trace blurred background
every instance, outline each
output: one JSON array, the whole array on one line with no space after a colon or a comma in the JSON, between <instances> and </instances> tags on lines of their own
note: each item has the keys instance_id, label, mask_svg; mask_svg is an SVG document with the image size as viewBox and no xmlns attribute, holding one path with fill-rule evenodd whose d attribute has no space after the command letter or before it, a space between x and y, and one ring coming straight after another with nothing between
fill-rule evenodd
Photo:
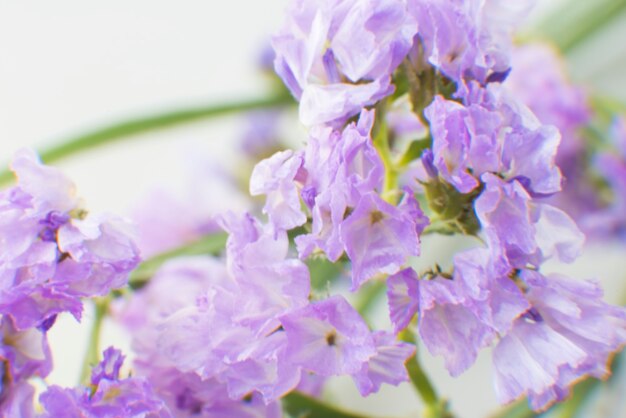
<instances>
[{"instance_id":1,"label":"blurred background","mask_svg":"<svg viewBox=\"0 0 626 418\"><path fill-rule=\"evenodd\" d=\"M70 0L16 2L0 0L0 161L3 169L17 148L26 146L41 150L67 138L121 120L169 110L266 96L273 85L261 68L269 43L269 37L281 24L287 0L262 1L239 0L221 1L109 0L105 2ZM145 134L133 141L121 142L58 163L75 182L88 208L131 215L157 190L167 190L183 199L190 184L208 190L207 210L245 207L245 202L219 181L223 170L237 170L239 147L237 142L249 127L245 118L231 116ZM521 39L534 38L559 39L559 45L567 49L566 62L573 81L596 93L626 102L626 8L610 9L619 2L604 0L541 0L521 34ZM440 359L430 359L422 349L425 364L443 395L451 398L452 408L462 418L484 417L496 408L489 353L483 352L476 366L456 380L447 375ZM591 244L581 262L563 268L574 277L599 278L607 287L607 298L615 304L626 291L624 245ZM77 383L90 316L87 310L83 325L66 316L50 331L56 368L48 380L68 387ZM405 416L421 409L410 387L386 388L378 395L362 401L350 381L334 381L328 396L345 406L373 414ZM604 394L594 405L620 405L604 409L607 415L600 415L597 408L587 416L626 417L623 395L626 391L623 383ZM109 323L103 343L128 348L124 334ZM584 20L591 7L607 8L599 23ZM289 135L294 143L301 142L305 132L294 124ZM451 246L445 239L429 239L425 245L441 249ZM199 182L192 167L206 167L205 182Z\"/></svg>"}]
</instances>

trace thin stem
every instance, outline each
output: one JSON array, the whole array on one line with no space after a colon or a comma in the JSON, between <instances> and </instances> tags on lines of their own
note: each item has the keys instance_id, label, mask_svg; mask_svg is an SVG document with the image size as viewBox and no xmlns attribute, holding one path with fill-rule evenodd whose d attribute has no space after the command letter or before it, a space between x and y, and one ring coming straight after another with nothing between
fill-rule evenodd
<instances>
[{"instance_id":1,"label":"thin stem","mask_svg":"<svg viewBox=\"0 0 626 418\"><path fill-rule=\"evenodd\" d=\"M112 143L148 132L216 117L256 109L282 106L293 103L293 99L285 93L265 98L236 102L175 110L136 118L110 125L82 135L64 140L60 144L41 151L40 156L43 162L50 163L60 160L74 154ZM0 184L5 184L13 181L13 175L11 171L5 170L0 172Z\"/></svg>"},{"instance_id":2,"label":"thin stem","mask_svg":"<svg viewBox=\"0 0 626 418\"><path fill-rule=\"evenodd\" d=\"M129 281L129 286L134 289L144 286L162 265L164 263L170 259L177 257L184 256L210 254L217 254L223 250L227 239L227 234L220 232L207 235L195 241L157 255L143 262L130 274Z\"/></svg>"},{"instance_id":3,"label":"thin stem","mask_svg":"<svg viewBox=\"0 0 626 418\"><path fill-rule=\"evenodd\" d=\"M354 308L363 316L365 316L372 310L379 298L385 291L387 289L385 280L376 280L370 283L369 283L363 287L360 291L357 299L354 304Z\"/></svg>"},{"instance_id":4,"label":"thin stem","mask_svg":"<svg viewBox=\"0 0 626 418\"><path fill-rule=\"evenodd\" d=\"M537 414L530 409L527 402L526 398L524 398L500 410L495 414L490 416L490 418L532 418L537 417Z\"/></svg>"},{"instance_id":5,"label":"thin stem","mask_svg":"<svg viewBox=\"0 0 626 418\"><path fill-rule=\"evenodd\" d=\"M407 361L407 370L414 387L424 402L425 406L424 418L451 418L452 416L448 409L447 401L440 399L433 384L419 362L419 358L417 353ZM406 328L400 335L401 340L415 344L415 337L413 333Z\"/></svg>"},{"instance_id":6,"label":"thin stem","mask_svg":"<svg viewBox=\"0 0 626 418\"><path fill-rule=\"evenodd\" d=\"M595 32L607 26L607 24L620 15L626 8L626 0L595 0L593 1L565 2L563 7L557 9L538 25L537 29L539 33L549 38L558 46L560 50L566 53L572 50Z\"/></svg>"},{"instance_id":7,"label":"thin stem","mask_svg":"<svg viewBox=\"0 0 626 418\"><path fill-rule=\"evenodd\" d=\"M382 198L392 204L395 204L397 195L394 191L397 186L397 181L398 173L392 157L389 142L389 135L387 123L385 117L385 111L386 101L382 101L376 109L377 112L376 117L378 127L373 136L373 144L382 160L384 168L384 181L382 194Z\"/></svg>"},{"instance_id":8,"label":"thin stem","mask_svg":"<svg viewBox=\"0 0 626 418\"><path fill-rule=\"evenodd\" d=\"M588 398L590 394L597 385L599 381L589 378L580 383L573 389L571 397L568 401L560 405L556 417L561 418L575 418L580 411L580 408Z\"/></svg>"},{"instance_id":9,"label":"thin stem","mask_svg":"<svg viewBox=\"0 0 626 418\"><path fill-rule=\"evenodd\" d=\"M291 416L295 417L318 418L366 418L365 416L349 412L344 411L334 406L326 404L320 400L298 392L292 392L283 398L282 399L283 410Z\"/></svg>"},{"instance_id":10,"label":"thin stem","mask_svg":"<svg viewBox=\"0 0 626 418\"><path fill-rule=\"evenodd\" d=\"M94 317L89 337L88 347L84 358L80 376L80 382L88 386L92 367L96 365L100 360L100 338L103 321L107 313L109 304L109 298L102 298L94 300Z\"/></svg>"}]
</instances>

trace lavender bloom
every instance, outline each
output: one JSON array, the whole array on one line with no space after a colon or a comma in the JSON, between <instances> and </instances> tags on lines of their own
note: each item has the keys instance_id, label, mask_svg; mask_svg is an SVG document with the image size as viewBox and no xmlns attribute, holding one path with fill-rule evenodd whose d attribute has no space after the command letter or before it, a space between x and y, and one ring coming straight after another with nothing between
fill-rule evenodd
<instances>
[{"instance_id":1,"label":"lavender bloom","mask_svg":"<svg viewBox=\"0 0 626 418\"><path fill-rule=\"evenodd\" d=\"M120 351L112 347L108 347L103 354L103 360L93 368L91 378L91 384L97 387L102 380L116 380L118 377L125 358Z\"/></svg>"},{"instance_id":2,"label":"lavender bloom","mask_svg":"<svg viewBox=\"0 0 626 418\"><path fill-rule=\"evenodd\" d=\"M66 417L71 418L96 417L172 418L173 416L160 398L156 396L148 382L140 378L119 379L119 360L122 354L117 350L109 349L104 352L104 359L92 377L93 387L86 388L66 389L56 386L52 386L40 396L40 401L44 411L40 418Z\"/></svg>"},{"instance_id":3,"label":"lavender bloom","mask_svg":"<svg viewBox=\"0 0 626 418\"><path fill-rule=\"evenodd\" d=\"M583 224L589 231L597 236L602 235L615 235L623 237L626 229L626 135L626 119L619 117L614 120L610 130L613 148L618 152L601 151L597 154L592 162L592 166L603 178L609 186L611 195L610 201L601 208L596 208L595 212L583 219Z\"/></svg>"},{"instance_id":4,"label":"lavender bloom","mask_svg":"<svg viewBox=\"0 0 626 418\"><path fill-rule=\"evenodd\" d=\"M369 194L362 197L359 203L351 214L341 223L341 236L346 248L346 252L352 263L352 289L356 290L366 281L381 273L390 274L396 273L410 256L417 256L419 252L419 241L415 214L405 206L395 207L389 204L374 194Z\"/></svg>"},{"instance_id":5,"label":"lavender bloom","mask_svg":"<svg viewBox=\"0 0 626 418\"><path fill-rule=\"evenodd\" d=\"M17 330L9 316L3 316L0 321L0 417L16 417L33 418L35 415L33 407L33 399L34 391L27 380L35 376L43 378L49 374L52 368L51 355L46 336L45 331L34 328L22 330Z\"/></svg>"},{"instance_id":6,"label":"lavender bloom","mask_svg":"<svg viewBox=\"0 0 626 418\"><path fill-rule=\"evenodd\" d=\"M0 232L4 237L0 259L0 275L2 282L0 289L0 312L12 318L18 329L24 329L46 323L58 313L69 310L77 319L83 310L80 298L106 294L112 288L124 286L129 271L137 265L139 258L137 249L130 237L129 228L123 220L110 216L86 216L78 206L73 184L54 168L43 166L32 152L24 150L16 155L12 166L18 177L18 185L0 194Z\"/></svg>"},{"instance_id":7,"label":"lavender bloom","mask_svg":"<svg viewBox=\"0 0 626 418\"><path fill-rule=\"evenodd\" d=\"M406 369L406 361L414 354L416 349L414 345L396 341L394 335L380 331L373 334L374 342L376 349L376 354L366 362L358 372L352 375L358 389L362 396L367 396L379 390L382 383L388 383L396 386L403 382L409 381L409 376Z\"/></svg>"},{"instance_id":8,"label":"lavender bloom","mask_svg":"<svg viewBox=\"0 0 626 418\"><path fill-rule=\"evenodd\" d=\"M474 363L478 350L489 344L494 337L494 331L481 317L476 311L475 302L466 296L457 281L441 277L437 277L431 280L418 280L419 298L419 332L423 342L433 355L442 355L445 361L445 365L452 376L458 376Z\"/></svg>"},{"instance_id":9,"label":"lavender bloom","mask_svg":"<svg viewBox=\"0 0 626 418\"><path fill-rule=\"evenodd\" d=\"M199 295L206 294L213 288L223 283L228 274L226 267L220 261L206 257L186 257L172 260L162 266L147 286L141 289L120 312L120 319L133 335L133 349L138 354L134 364L137 375L144 377L152 383L154 390L176 417L220 417L241 416L247 418L280 417L280 411L276 401L266 406L257 392L231 400L226 384L213 378L203 379L193 371L182 371L176 367L184 364L178 360L181 354L168 350L172 345L160 343L162 338L170 336L167 329L168 320L180 318L194 306ZM186 327L182 329L182 335L175 336L180 340L170 341L179 350L184 350L182 355L195 356L195 351L191 344L181 345L181 338L199 341L198 352L206 349L205 340L199 337L218 325L201 322L196 330ZM171 286L175 283L177 291L173 294ZM191 363L186 363L186 367L193 368ZM196 363L195 367L200 367L201 363Z\"/></svg>"},{"instance_id":10,"label":"lavender bloom","mask_svg":"<svg viewBox=\"0 0 626 418\"><path fill-rule=\"evenodd\" d=\"M168 393L168 404L172 410L182 409L171 405L186 386L189 392L185 399L194 399L193 406L184 406L183 411L198 409L210 415L222 407L227 411L245 410L247 414L260 414L276 410L275 401L298 385L301 371L285 360L286 336L281 330L280 318L285 314L308 304L310 281L307 268L300 260L287 258L288 240L285 231L275 230L271 224L263 225L249 215L239 216L227 213L220 222L229 233L226 267L216 261L188 259L168 266L157 274L154 288L150 284L129 313L129 326L134 329L148 328L133 345L142 354L137 366L140 373L164 381L156 388L161 393ZM182 294L173 302L164 305L160 300L168 300L168 283L177 279L181 284ZM198 393L193 383L195 378L212 383L206 392ZM160 307L147 312L140 312L143 297ZM247 406L244 401L250 394L263 400ZM228 401L216 401L223 393L227 394ZM188 383L178 386L176 382L179 378Z\"/></svg>"},{"instance_id":11,"label":"lavender bloom","mask_svg":"<svg viewBox=\"0 0 626 418\"><path fill-rule=\"evenodd\" d=\"M410 49L417 27L414 19L407 13L405 0L363 1L320 0L312 1L294 0L288 11L288 19L281 31L274 37L272 43L276 53L275 69L295 97L300 100L300 120L306 125L313 125L345 119L356 114L365 106L370 105L393 92L390 78L392 73Z\"/></svg>"},{"instance_id":12,"label":"lavender bloom","mask_svg":"<svg viewBox=\"0 0 626 418\"><path fill-rule=\"evenodd\" d=\"M45 333L35 328L30 328L23 330L17 330L9 317L2 317L0 320L0 335L2 343L0 346L0 359L3 363L3 369L6 374L2 378L2 386L11 385L15 382L27 379L32 376L46 377L52 369L52 364L50 351Z\"/></svg>"},{"instance_id":13,"label":"lavender bloom","mask_svg":"<svg viewBox=\"0 0 626 418\"><path fill-rule=\"evenodd\" d=\"M410 0L409 5L410 13L418 20L420 46L426 59L462 88L464 80L473 79L483 83L496 79L502 74L506 74L510 67L511 34L515 26L519 24L528 13L534 2L526 0L514 4L503 0L486 1L474 0L449 1L445 0Z\"/></svg>"},{"instance_id":14,"label":"lavender bloom","mask_svg":"<svg viewBox=\"0 0 626 418\"><path fill-rule=\"evenodd\" d=\"M268 214L270 221L279 229L288 230L304 224L307 216L301 211L298 191L294 181L299 170L302 165L302 156L288 150L276 153L271 157L261 161L255 166L250 179L250 194L254 196L262 194L267 195L266 203L263 209L264 213Z\"/></svg>"},{"instance_id":15,"label":"lavender bloom","mask_svg":"<svg viewBox=\"0 0 626 418\"><path fill-rule=\"evenodd\" d=\"M3 385L1 388L2 392L0 399L0 416L5 417L34 418L37 416L34 407L34 398L35 390L30 384L25 381L21 381L16 384L9 387Z\"/></svg>"},{"instance_id":16,"label":"lavender bloom","mask_svg":"<svg viewBox=\"0 0 626 418\"><path fill-rule=\"evenodd\" d=\"M533 111L543 123L556 126L561 133L563 139L559 146L557 160L559 167L567 173L571 173L575 166L569 160L581 152L583 145L581 136L577 131L590 121L591 111L587 102L587 96L583 89L570 83L565 72L564 63L555 50L544 44L536 43L518 46L512 50L512 66L513 70L507 80L506 86L514 93L516 97Z\"/></svg>"},{"instance_id":17,"label":"lavender bloom","mask_svg":"<svg viewBox=\"0 0 626 418\"><path fill-rule=\"evenodd\" d=\"M391 276L387 280L387 291L389 314L395 335L397 334L408 326L410 322L417 312L419 307L419 300L418 279L417 275L413 269L407 268Z\"/></svg>"},{"instance_id":18,"label":"lavender bloom","mask_svg":"<svg viewBox=\"0 0 626 418\"><path fill-rule=\"evenodd\" d=\"M497 112L493 112L478 105L473 105L466 107L456 102L443 99L441 96L437 96L431 105L425 109L424 114L429 119L433 138L433 163L442 177L462 193L467 193L477 187L479 183L477 179L468 169L477 174L488 171L498 171L500 167L500 151L501 146L498 142L503 118Z\"/></svg>"},{"instance_id":19,"label":"lavender bloom","mask_svg":"<svg viewBox=\"0 0 626 418\"><path fill-rule=\"evenodd\" d=\"M363 110L360 115L358 123L348 125L339 136L328 130L316 129L313 134L323 134L319 137L312 137L305 152L304 175L304 188L315 192L312 211L312 233L300 236L296 239L300 257L306 257L316 248L322 249L330 260L335 261L343 253L345 245L341 237L340 226L349 207L354 208L358 203L361 196L381 188L384 171L382 160L373 146L370 134L374 121L374 112Z\"/></svg>"},{"instance_id":20,"label":"lavender bloom","mask_svg":"<svg viewBox=\"0 0 626 418\"><path fill-rule=\"evenodd\" d=\"M376 352L374 341L370 332L364 321L355 309L343 298L339 296L334 296L325 300L313 303L303 308L291 312L281 317L280 321L285 330L287 338L287 345L286 360L294 365L323 376L331 376L356 373L361 370L363 366Z\"/></svg>"},{"instance_id":21,"label":"lavender bloom","mask_svg":"<svg viewBox=\"0 0 626 418\"><path fill-rule=\"evenodd\" d=\"M485 184L485 189L475 202L476 213L487 236L491 241L493 246L502 246L504 252L512 265L523 268L529 262L537 266L546 259L553 257L565 262L571 262L580 254L585 237L578 229L573 221L564 212L547 204L533 203L529 195L518 181L506 182L487 172L481 179Z\"/></svg>"},{"instance_id":22,"label":"lavender bloom","mask_svg":"<svg viewBox=\"0 0 626 418\"><path fill-rule=\"evenodd\" d=\"M513 321L529 308L528 303L521 292L508 277L510 267L502 257L485 248L478 248L455 255L453 273L433 272L420 280L412 269L406 269L389 278L389 303L394 329L399 331L418 312L418 329L422 340L432 355L443 355L446 367L452 376L457 376L474 363L479 350L490 344L497 335L505 333L511 328Z\"/></svg>"},{"instance_id":23,"label":"lavender bloom","mask_svg":"<svg viewBox=\"0 0 626 418\"><path fill-rule=\"evenodd\" d=\"M249 112L244 116L245 122L239 138L239 150L249 159L256 161L269 155L281 147L279 124L282 112L272 109ZM267 62L264 62L268 69L273 68L274 52L268 44L266 51L272 56L267 57Z\"/></svg>"},{"instance_id":24,"label":"lavender bloom","mask_svg":"<svg viewBox=\"0 0 626 418\"><path fill-rule=\"evenodd\" d=\"M511 331L499 342L494 351L497 396L501 402L508 402L524 394L528 395L532 407L537 410L544 409L552 402L562 400L569 395L571 384L588 374L603 379L609 372L606 366L611 354L626 343L626 310L609 305L602 301L602 292L595 283L574 281L558 275L545 276L533 271L524 271L521 277L529 288L526 295L533 307L516 321Z\"/></svg>"},{"instance_id":25,"label":"lavender bloom","mask_svg":"<svg viewBox=\"0 0 626 418\"><path fill-rule=\"evenodd\" d=\"M478 186L478 179L484 172L496 172L508 179L516 178L522 182L530 194L542 196L558 192L561 188L562 176L554 161L560 139L558 131L553 127L541 124L528 108L516 100L501 86L491 85L484 89L476 83L470 83L464 105L437 96L434 101L425 111L425 115L430 121L433 140L433 163L444 179L453 185L462 193L467 193Z\"/></svg>"}]
</instances>

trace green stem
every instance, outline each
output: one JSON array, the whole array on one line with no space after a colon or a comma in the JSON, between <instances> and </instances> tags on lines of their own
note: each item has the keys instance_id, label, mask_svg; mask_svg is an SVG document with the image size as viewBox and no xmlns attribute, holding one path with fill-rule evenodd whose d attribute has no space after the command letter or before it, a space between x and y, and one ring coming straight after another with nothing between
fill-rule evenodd
<instances>
[{"instance_id":1,"label":"green stem","mask_svg":"<svg viewBox=\"0 0 626 418\"><path fill-rule=\"evenodd\" d=\"M408 360L406 365L409 376L414 387L424 402L425 406L424 418L450 418L453 416L449 411L447 401L440 399L433 384L428 376L421 366L417 353ZM415 344L415 337L413 333L406 328L399 336L404 341Z\"/></svg>"},{"instance_id":2,"label":"green stem","mask_svg":"<svg viewBox=\"0 0 626 418\"><path fill-rule=\"evenodd\" d=\"M626 0L596 0L592 1L565 2L564 6L558 9L547 17L538 25L537 29L540 34L552 40L560 50L565 53L569 52L595 32L607 26L607 24L613 20L626 10Z\"/></svg>"},{"instance_id":3,"label":"green stem","mask_svg":"<svg viewBox=\"0 0 626 418\"><path fill-rule=\"evenodd\" d=\"M367 316L367 315L375 305L376 302L383 293L387 289L385 280L376 280L372 282L365 285L359 292L358 298L354 304L354 308L363 316Z\"/></svg>"},{"instance_id":4,"label":"green stem","mask_svg":"<svg viewBox=\"0 0 626 418\"><path fill-rule=\"evenodd\" d=\"M380 106L378 110L377 119L379 123L378 129L373 138L373 144L380 156L385 170L384 177L384 183L383 187L382 198L394 205L396 201L396 195L394 192L397 185L397 178L398 174L393 160L391 155L391 151L389 145L389 134L387 124L384 118L384 107Z\"/></svg>"},{"instance_id":5,"label":"green stem","mask_svg":"<svg viewBox=\"0 0 626 418\"><path fill-rule=\"evenodd\" d=\"M286 93L265 98L215 105L197 107L177 110L140 117L111 125L64 141L58 145L41 151L40 156L43 162L51 163L77 153L125 139L132 136L210 118L256 109L283 106L294 102ZM0 184L6 184L13 180L13 175L10 170L0 171Z\"/></svg>"},{"instance_id":6,"label":"green stem","mask_svg":"<svg viewBox=\"0 0 626 418\"><path fill-rule=\"evenodd\" d=\"M319 400L298 392L293 392L283 397L282 402L283 410L295 418L301 417L312 418L367 418L364 416L349 412L347 412L333 406L326 404Z\"/></svg>"},{"instance_id":7,"label":"green stem","mask_svg":"<svg viewBox=\"0 0 626 418\"><path fill-rule=\"evenodd\" d=\"M129 281L129 286L135 290L145 285L161 266L168 260L177 257L184 256L208 254L217 254L223 250L227 239L227 234L220 232L205 236L195 241L166 252L157 255L143 262L130 274Z\"/></svg>"},{"instance_id":8,"label":"green stem","mask_svg":"<svg viewBox=\"0 0 626 418\"><path fill-rule=\"evenodd\" d=\"M599 381L589 378L575 386L572 392L571 398L566 402L558 406L558 411L555 417L562 418L574 418L580 412L580 408L588 398L590 394L597 385Z\"/></svg>"},{"instance_id":9,"label":"green stem","mask_svg":"<svg viewBox=\"0 0 626 418\"><path fill-rule=\"evenodd\" d=\"M84 358L80 376L80 384L89 385L92 367L96 365L100 360L100 339L102 324L108 310L109 302L109 298L102 298L94 300L94 317L90 334L87 350Z\"/></svg>"},{"instance_id":10,"label":"green stem","mask_svg":"<svg viewBox=\"0 0 626 418\"><path fill-rule=\"evenodd\" d=\"M527 400L528 399L524 398L502 409L495 414L489 418L532 418L537 417L536 413L529 409Z\"/></svg>"}]
</instances>

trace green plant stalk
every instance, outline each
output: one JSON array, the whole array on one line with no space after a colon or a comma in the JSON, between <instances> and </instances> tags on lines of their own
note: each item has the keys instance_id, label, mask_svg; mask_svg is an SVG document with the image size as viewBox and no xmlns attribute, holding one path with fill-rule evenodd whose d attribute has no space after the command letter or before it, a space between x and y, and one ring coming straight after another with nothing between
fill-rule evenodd
<instances>
[{"instance_id":1,"label":"green plant stalk","mask_svg":"<svg viewBox=\"0 0 626 418\"><path fill-rule=\"evenodd\" d=\"M92 367L96 365L100 360L100 336L103 322L108 310L109 304L109 297L94 299L94 317L89 337L87 350L84 357L80 375L80 384L89 385Z\"/></svg>"},{"instance_id":2,"label":"green plant stalk","mask_svg":"<svg viewBox=\"0 0 626 418\"><path fill-rule=\"evenodd\" d=\"M349 412L347 412L333 406L328 405L319 400L298 392L294 391L282 398L282 402L283 410L295 418L303 417L310 418L367 418L364 416Z\"/></svg>"},{"instance_id":3,"label":"green plant stalk","mask_svg":"<svg viewBox=\"0 0 626 418\"><path fill-rule=\"evenodd\" d=\"M129 279L129 286L134 289L144 286L162 265L168 260L176 257L193 255L212 254L217 254L223 250L225 246L228 234L221 232L213 234L207 235L193 242L159 254L141 263L136 269L131 272Z\"/></svg>"},{"instance_id":4,"label":"green plant stalk","mask_svg":"<svg viewBox=\"0 0 626 418\"><path fill-rule=\"evenodd\" d=\"M393 160L391 155L391 151L389 145L389 137L387 124L383 117L385 109L381 108L378 111L377 120L380 124L377 131L373 137L373 144L380 156L384 167L384 180L382 198L391 204L395 204L396 199L395 192L394 192L397 186L397 178L398 174Z\"/></svg>"},{"instance_id":5,"label":"green plant stalk","mask_svg":"<svg viewBox=\"0 0 626 418\"><path fill-rule=\"evenodd\" d=\"M424 418L451 418L454 416L449 412L447 402L439 397L434 386L428 376L419 363L419 359L417 353L409 358L406 364L407 370L412 383L415 389L422 399L425 405L425 409ZM415 335L407 329L400 333L400 339L410 343L415 344Z\"/></svg>"},{"instance_id":6,"label":"green plant stalk","mask_svg":"<svg viewBox=\"0 0 626 418\"><path fill-rule=\"evenodd\" d=\"M569 2L565 2L563 7L556 10L548 16L537 26L536 31L542 36L546 37L556 44L556 45L562 52L567 53L573 50L583 41L588 38L595 32L605 27L610 22L626 10L626 0L596 0L592 1L581 1L574 5Z\"/></svg>"},{"instance_id":7,"label":"green plant stalk","mask_svg":"<svg viewBox=\"0 0 626 418\"><path fill-rule=\"evenodd\" d=\"M374 307L378 300L386 290L386 280L375 280L365 285L360 290L357 298L354 304L354 308L363 316L367 316Z\"/></svg>"},{"instance_id":8,"label":"green plant stalk","mask_svg":"<svg viewBox=\"0 0 626 418\"><path fill-rule=\"evenodd\" d=\"M293 99L285 93L266 98L235 102L225 104L204 106L177 110L140 117L121 122L72 138L60 142L60 144L41 151L39 156L44 163L52 163L75 154L142 134L153 131L226 115L241 112L264 108L283 106L294 103ZM0 184L7 184L14 178L11 171L5 170L0 173Z\"/></svg>"},{"instance_id":9,"label":"green plant stalk","mask_svg":"<svg viewBox=\"0 0 626 418\"><path fill-rule=\"evenodd\" d=\"M495 414L490 416L490 418L533 418L539 416L528 407L527 399L523 398L508 406L500 410Z\"/></svg>"}]
</instances>

